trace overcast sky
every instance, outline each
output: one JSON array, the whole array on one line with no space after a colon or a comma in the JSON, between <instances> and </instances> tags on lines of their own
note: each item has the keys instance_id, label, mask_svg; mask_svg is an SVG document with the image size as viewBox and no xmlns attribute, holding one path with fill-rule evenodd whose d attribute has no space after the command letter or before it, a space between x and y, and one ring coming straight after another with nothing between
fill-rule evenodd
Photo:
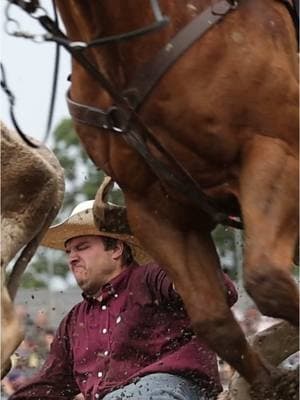
<instances>
[{"instance_id":1,"label":"overcast sky","mask_svg":"<svg viewBox=\"0 0 300 400\"><path fill-rule=\"evenodd\" d=\"M45 43L37 44L31 41L20 38L11 37L4 32L4 11L7 3L6 0L0 0L1 24L0 30L1 46L1 60L4 65L9 88L14 93L16 100L15 112L17 120L22 130L29 135L39 139L43 138L48 117L49 107L51 92L54 63L55 45L51 43ZM54 116L52 130L61 119L69 116L65 100L65 93L69 85L67 78L70 73L70 57L62 47L60 53L60 63L58 89L57 90ZM26 13L14 6L10 9L14 12L11 15L18 20L21 25L22 30L29 32L43 32L38 23L26 15ZM0 88L0 102L1 118L9 127L13 127L9 115L9 105L5 94ZM50 0L44 4L52 5ZM47 145L52 145L50 140Z\"/></svg>"}]
</instances>

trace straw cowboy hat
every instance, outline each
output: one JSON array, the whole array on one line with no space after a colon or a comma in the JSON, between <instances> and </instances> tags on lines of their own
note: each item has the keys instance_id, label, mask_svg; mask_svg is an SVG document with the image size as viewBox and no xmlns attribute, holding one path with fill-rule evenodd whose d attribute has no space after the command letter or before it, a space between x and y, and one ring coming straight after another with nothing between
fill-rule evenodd
<instances>
[{"instance_id":1,"label":"straw cowboy hat","mask_svg":"<svg viewBox=\"0 0 300 400\"><path fill-rule=\"evenodd\" d=\"M98 191L95 200L85 201L76 206L69 217L62 222L49 228L44 237L41 244L44 246L65 251L65 245L66 241L74 237L90 235L103 236L114 238L126 242L131 248L133 256L137 262L142 263L149 262L151 259L139 243L137 239L131 234L126 215L126 208L105 201L109 191L113 185L113 180L109 177L105 177L103 182Z\"/></svg>"}]
</instances>

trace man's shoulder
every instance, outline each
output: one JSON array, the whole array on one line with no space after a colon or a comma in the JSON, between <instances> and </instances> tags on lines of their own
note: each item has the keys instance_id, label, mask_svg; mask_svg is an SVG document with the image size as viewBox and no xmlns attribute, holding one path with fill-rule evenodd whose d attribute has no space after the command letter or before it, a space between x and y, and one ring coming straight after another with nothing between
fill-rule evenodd
<instances>
[{"instance_id":1,"label":"man's shoulder","mask_svg":"<svg viewBox=\"0 0 300 400\"><path fill-rule=\"evenodd\" d=\"M88 300L84 298L80 301L80 302L76 304L69 310L64 319L68 319L69 320L77 316L78 316L78 314L82 313L85 308L86 310L86 308L88 304Z\"/></svg>"},{"instance_id":2,"label":"man's shoulder","mask_svg":"<svg viewBox=\"0 0 300 400\"><path fill-rule=\"evenodd\" d=\"M155 274L160 272L161 270L162 272L162 267L157 263L153 262L149 262L144 264L139 264L135 263L131 266L132 270L132 277L137 276L146 276L150 274Z\"/></svg>"},{"instance_id":3,"label":"man's shoulder","mask_svg":"<svg viewBox=\"0 0 300 400\"><path fill-rule=\"evenodd\" d=\"M158 285L164 283L169 286L169 280L167 277L166 273L162 267L158 263L154 262L150 262L145 264L137 264L133 267L129 281L129 286L134 286L140 285L146 288L151 288L151 290Z\"/></svg>"}]
</instances>

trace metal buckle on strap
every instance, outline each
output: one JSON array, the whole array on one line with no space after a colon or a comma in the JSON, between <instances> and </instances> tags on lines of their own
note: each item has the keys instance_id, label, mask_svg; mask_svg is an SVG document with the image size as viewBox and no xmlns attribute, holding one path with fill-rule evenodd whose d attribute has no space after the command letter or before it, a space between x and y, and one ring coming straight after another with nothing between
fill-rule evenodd
<instances>
[{"instance_id":1,"label":"metal buckle on strap","mask_svg":"<svg viewBox=\"0 0 300 400\"><path fill-rule=\"evenodd\" d=\"M230 10L235 9L236 9L238 5L238 1L236 0L227 0L224 2L218 2L218 3L213 5L212 8L212 14L218 16L225 16Z\"/></svg>"},{"instance_id":2,"label":"metal buckle on strap","mask_svg":"<svg viewBox=\"0 0 300 400\"><path fill-rule=\"evenodd\" d=\"M112 129L114 132L119 133L123 133L127 131L129 126L129 121L130 117L126 111L125 112L122 108L115 106L113 106L108 109L106 116L107 114L107 120L109 129Z\"/></svg>"}]
</instances>

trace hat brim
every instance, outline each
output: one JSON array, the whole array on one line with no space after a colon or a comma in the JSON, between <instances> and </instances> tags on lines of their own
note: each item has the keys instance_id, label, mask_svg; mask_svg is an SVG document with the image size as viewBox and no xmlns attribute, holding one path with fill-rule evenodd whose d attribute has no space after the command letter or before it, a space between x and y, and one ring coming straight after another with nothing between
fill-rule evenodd
<instances>
[{"instance_id":1,"label":"hat brim","mask_svg":"<svg viewBox=\"0 0 300 400\"><path fill-rule=\"evenodd\" d=\"M129 234L121 234L104 230L98 230L94 224L94 219L92 214L92 210L85 210L85 211L72 216L60 223L49 228L44 237L41 243L42 246L64 251L65 249L65 244L69 239L82 236L102 236L114 238L126 242L130 247L135 260L140 263L145 263L151 261L151 258L139 243L135 237Z\"/></svg>"}]
</instances>

